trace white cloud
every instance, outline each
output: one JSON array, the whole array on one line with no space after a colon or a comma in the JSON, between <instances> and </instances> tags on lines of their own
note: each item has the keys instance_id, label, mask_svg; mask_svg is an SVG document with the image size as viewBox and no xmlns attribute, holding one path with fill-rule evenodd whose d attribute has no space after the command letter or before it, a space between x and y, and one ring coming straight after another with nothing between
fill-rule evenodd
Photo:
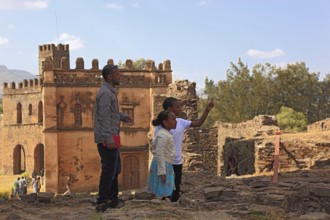
<instances>
[{"instance_id":1,"label":"white cloud","mask_svg":"<svg viewBox=\"0 0 330 220\"><path fill-rule=\"evenodd\" d=\"M0 10L34 10L43 9L48 7L48 0L29 0L31 1L23 0L0 0Z\"/></svg>"},{"instance_id":2,"label":"white cloud","mask_svg":"<svg viewBox=\"0 0 330 220\"><path fill-rule=\"evenodd\" d=\"M123 5L116 3L110 3L106 5L106 7L111 9L118 10L122 9L123 7Z\"/></svg>"},{"instance_id":3,"label":"white cloud","mask_svg":"<svg viewBox=\"0 0 330 220\"><path fill-rule=\"evenodd\" d=\"M247 55L252 57L263 58L271 58L283 56L285 55L284 51L280 49L276 49L272 51L262 51L251 49L247 51Z\"/></svg>"},{"instance_id":4,"label":"white cloud","mask_svg":"<svg viewBox=\"0 0 330 220\"><path fill-rule=\"evenodd\" d=\"M9 39L4 37L0 36L0 45L4 45L9 43Z\"/></svg>"},{"instance_id":5,"label":"white cloud","mask_svg":"<svg viewBox=\"0 0 330 220\"><path fill-rule=\"evenodd\" d=\"M59 42L63 44L69 44L70 48L70 50L74 50L79 49L84 47L84 42L80 39L81 38L74 35L71 35L67 33L62 33L59 37L58 42L56 39L56 43Z\"/></svg>"}]
</instances>

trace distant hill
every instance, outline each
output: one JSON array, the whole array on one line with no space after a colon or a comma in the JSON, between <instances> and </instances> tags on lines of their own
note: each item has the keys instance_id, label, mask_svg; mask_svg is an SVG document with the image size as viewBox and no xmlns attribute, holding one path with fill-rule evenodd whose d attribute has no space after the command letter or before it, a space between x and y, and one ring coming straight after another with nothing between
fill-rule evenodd
<instances>
[{"instance_id":1,"label":"distant hill","mask_svg":"<svg viewBox=\"0 0 330 220\"><path fill-rule=\"evenodd\" d=\"M14 82L21 82L25 79L32 79L37 78L37 76L27 71L22 70L10 69L3 65L0 65L0 98L2 98L3 87L3 83L5 82L9 83Z\"/></svg>"}]
</instances>

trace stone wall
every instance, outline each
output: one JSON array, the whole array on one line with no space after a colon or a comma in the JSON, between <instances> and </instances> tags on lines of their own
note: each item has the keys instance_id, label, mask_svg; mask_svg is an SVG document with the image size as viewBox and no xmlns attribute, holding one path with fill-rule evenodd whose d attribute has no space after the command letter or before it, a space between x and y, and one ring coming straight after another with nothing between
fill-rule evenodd
<instances>
[{"instance_id":1,"label":"stone wall","mask_svg":"<svg viewBox=\"0 0 330 220\"><path fill-rule=\"evenodd\" d=\"M327 118L327 119L313 123L314 124L308 125L307 129L309 133L310 132L325 131L330 130L330 118Z\"/></svg>"},{"instance_id":2,"label":"stone wall","mask_svg":"<svg viewBox=\"0 0 330 220\"><path fill-rule=\"evenodd\" d=\"M219 154L218 156L217 135L217 128L205 129L193 128L195 129L188 129L185 134L184 142L183 147L183 166L184 170L199 171L207 171L212 174L217 175L218 160Z\"/></svg>"}]
</instances>

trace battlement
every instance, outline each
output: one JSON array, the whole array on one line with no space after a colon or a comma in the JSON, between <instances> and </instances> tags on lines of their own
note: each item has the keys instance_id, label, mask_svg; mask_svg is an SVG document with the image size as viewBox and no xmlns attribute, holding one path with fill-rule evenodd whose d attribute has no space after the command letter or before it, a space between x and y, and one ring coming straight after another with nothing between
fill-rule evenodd
<instances>
[{"instance_id":1,"label":"battlement","mask_svg":"<svg viewBox=\"0 0 330 220\"><path fill-rule=\"evenodd\" d=\"M43 53L48 52L46 53L53 52L60 53L69 52L69 46L67 43L66 45L60 44L57 45L53 44L45 44L43 45L39 45L39 53Z\"/></svg>"},{"instance_id":2,"label":"battlement","mask_svg":"<svg viewBox=\"0 0 330 220\"><path fill-rule=\"evenodd\" d=\"M10 84L6 82L3 83L3 93L4 95L8 94L12 94L25 93L39 92L41 87L43 83L42 79L38 79L36 78L34 79L30 79L28 80L26 79L21 82L11 82Z\"/></svg>"},{"instance_id":3,"label":"battlement","mask_svg":"<svg viewBox=\"0 0 330 220\"><path fill-rule=\"evenodd\" d=\"M49 59L46 59L43 64L43 78L45 86L51 86L55 85L62 86L99 86L103 81L98 59L93 59L91 65L92 65L90 69L85 69L84 58L78 57L75 63L76 64L75 69L70 69L69 61L65 58L62 58L60 63L59 68L54 68L53 60ZM172 73L170 61L166 60L158 66L158 70L155 66L155 62L149 59L143 69L136 69L133 65L133 60L127 59L124 65L119 67L120 71L122 74L121 85L126 86L136 86L140 87L159 86L169 85L172 81ZM113 59L109 59L106 64L114 64Z\"/></svg>"},{"instance_id":4,"label":"battlement","mask_svg":"<svg viewBox=\"0 0 330 220\"><path fill-rule=\"evenodd\" d=\"M131 59L127 59L124 65L123 66L119 66L120 69L127 71L172 71L171 68L171 64L170 60L166 60L162 63L159 63L158 68L156 68L155 63L153 60L147 60L144 69L137 69L133 66L133 62ZM53 69L60 70L70 70L70 62L68 58L69 57L62 57L60 60L59 65L55 65L57 64L53 62L55 61L49 57L44 60L43 65L42 67L44 71L52 71ZM99 63L98 59L93 59L91 63L91 68L89 69L85 69L85 62L83 58L79 56L76 60L75 65L75 70L100 70ZM108 59L107 64L114 64L114 63L113 59Z\"/></svg>"}]
</instances>

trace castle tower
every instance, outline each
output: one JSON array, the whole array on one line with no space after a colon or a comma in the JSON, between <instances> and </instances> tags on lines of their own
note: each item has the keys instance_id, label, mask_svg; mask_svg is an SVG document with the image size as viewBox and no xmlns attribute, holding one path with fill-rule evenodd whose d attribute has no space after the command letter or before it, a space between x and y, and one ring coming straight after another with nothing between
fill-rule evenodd
<instances>
[{"instance_id":1,"label":"castle tower","mask_svg":"<svg viewBox=\"0 0 330 220\"><path fill-rule=\"evenodd\" d=\"M47 58L51 60L52 60L53 68L63 68L70 69L70 67L62 67L61 64L61 60L65 59L69 60L70 57L69 52L69 45L58 44L57 46L53 44L45 44L39 46L39 56L38 61L39 71L39 75L42 75L43 71L44 63ZM68 64L69 66L69 62L65 62Z\"/></svg>"}]
</instances>

